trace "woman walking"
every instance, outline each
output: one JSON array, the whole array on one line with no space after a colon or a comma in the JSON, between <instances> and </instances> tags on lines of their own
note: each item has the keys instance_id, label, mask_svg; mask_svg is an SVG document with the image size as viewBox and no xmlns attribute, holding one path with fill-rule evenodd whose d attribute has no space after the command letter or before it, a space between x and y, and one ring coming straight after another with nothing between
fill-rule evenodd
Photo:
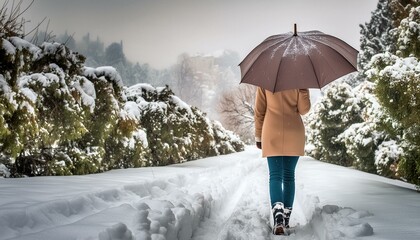
<instances>
[{"instance_id":1,"label":"woman walking","mask_svg":"<svg viewBox=\"0 0 420 240\"><path fill-rule=\"evenodd\" d=\"M304 155L305 138L305 131L301 116L307 113L310 109L309 89L300 89L286 90L273 93L258 86L255 105L255 134L257 147L261 149L263 157L267 157L269 170L269 183L271 206L274 221L273 234L277 235L281 235L285 233L285 229L289 228L289 221L292 211L295 192L295 168L298 161L299 157Z\"/></svg>"}]
</instances>

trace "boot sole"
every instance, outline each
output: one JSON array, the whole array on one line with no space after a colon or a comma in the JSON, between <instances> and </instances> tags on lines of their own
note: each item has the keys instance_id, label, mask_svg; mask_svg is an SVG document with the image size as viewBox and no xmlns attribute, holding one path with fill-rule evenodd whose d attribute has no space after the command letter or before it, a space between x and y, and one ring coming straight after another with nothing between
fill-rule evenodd
<instances>
[{"instance_id":1,"label":"boot sole","mask_svg":"<svg viewBox=\"0 0 420 240\"><path fill-rule=\"evenodd\" d=\"M273 234L276 235L285 235L285 229L281 226L279 226L273 229Z\"/></svg>"}]
</instances>

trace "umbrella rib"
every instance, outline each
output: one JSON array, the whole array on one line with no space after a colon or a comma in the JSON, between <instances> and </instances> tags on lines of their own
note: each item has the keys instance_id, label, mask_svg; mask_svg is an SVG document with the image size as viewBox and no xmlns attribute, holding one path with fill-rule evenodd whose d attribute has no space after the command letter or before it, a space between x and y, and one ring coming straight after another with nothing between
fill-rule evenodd
<instances>
[{"instance_id":1,"label":"umbrella rib","mask_svg":"<svg viewBox=\"0 0 420 240\"><path fill-rule=\"evenodd\" d=\"M334 68L332 67L331 66L329 62L327 61L325 61L333 72L336 74L334 75L338 75ZM339 54L340 56L342 55L340 54ZM320 83L319 87L321 85ZM325 45L325 44L324 43L324 45ZM324 86L325 86L325 85L324 84Z\"/></svg>"},{"instance_id":2,"label":"umbrella rib","mask_svg":"<svg viewBox=\"0 0 420 240\"><path fill-rule=\"evenodd\" d=\"M273 90L273 94L275 92L278 80L277 78L280 70L280 68L282 61L283 58L281 58L278 66L276 75L276 79Z\"/></svg>"},{"instance_id":3,"label":"umbrella rib","mask_svg":"<svg viewBox=\"0 0 420 240\"><path fill-rule=\"evenodd\" d=\"M272 44L262 51L260 51L259 55L257 57L253 62L254 63L259 59L263 52L264 53L268 49L272 47L277 44L280 44L284 42L294 36L291 35L290 37L283 39L277 42ZM243 77L242 78L241 83L242 81L242 80L246 78L246 77L250 71L251 67L252 68L252 63L251 66L245 73ZM245 57L244 61L246 59ZM243 62L242 60L241 64Z\"/></svg>"},{"instance_id":4,"label":"umbrella rib","mask_svg":"<svg viewBox=\"0 0 420 240\"><path fill-rule=\"evenodd\" d=\"M331 49L339 55L344 58L340 53L333 48L326 44L322 42L315 40L311 38L311 40L313 40ZM331 66L329 62L327 61L325 61L328 65L331 70L332 71L336 74L334 75L338 75L334 68L332 67ZM320 80L317 75L315 71L313 72L315 72L316 79L317 78L318 85L321 89L321 85L319 81ZM315 68L310 57L309 53L306 55L309 57L311 64L314 69L315 70ZM309 40L305 39L303 40L307 41Z\"/></svg>"},{"instance_id":5,"label":"umbrella rib","mask_svg":"<svg viewBox=\"0 0 420 240\"><path fill-rule=\"evenodd\" d=\"M310 38L310 39L319 43L331 49L335 52L348 63L352 66L354 67L352 63L339 52L335 49L327 44L324 43L315 39ZM333 69L328 61L325 61L333 72L336 74L334 75L338 75L334 68ZM355 71L357 71L357 68L355 68ZM321 84L318 85L321 87Z\"/></svg>"},{"instance_id":6,"label":"umbrella rib","mask_svg":"<svg viewBox=\"0 0 420 240\"><path fill-rule=\"evenodd\" d=\"M337 53L338 53L339 56L346 60L346 62L347 62L356 69L357 72L357 67L355 66L346 58L338 51L334 48L323 42L313 38L310 38L310 39L319 43L331 49ZM344 50L348 52L348 51L344 49ZM339 40L338 37L337 39Z\"/></svg>"},{"instance_id":7,"label":"umbrella rib","mask_svg":"<svg viewBox=\"0 0 420 240\"><path fill-rule=\"evenodd\" d=\"M312 67L314 73L318 84L318 87L321 88L320 79L320 78L317 73L316 69L314 65L311 57L309 53L309 50L307 53L307 57L308 57ZM302 38L301 41L305 41L307 42L309 41L305 38Z\"/></svg>"},{"instance_id":8,"label":"umbrella rib","mask_svg":"<svg viewBox=\"0 0 420 240\"><path fill-rule=\"evenodd\" d=\"M311 58L309 54L307 55L308 57L310 62L315 75L317 80L318 86L320 88L321 90L321 88L318 75L316 71L315 72L315 67Z\"/></svg>"},{"instance_id":9,"label":"umbrella rib","mask_svg":"<svg viewBox=\"0 0 420 240\"><path fill-rule=\"evenodd\" d=\"M283 57L281 58L280 59L278 66L276 75L276 79L273 90L273 94L275 92L278 81L278 79L277 79L280 69L284 55L288 50L290 46L292 43L292 42L291 40L283 53Z\"/></svg>"},{"instance_id":10,"label":"umbrella rib","mask_svg":"<svg viewBox=\"0 0 420 240\"><path fill-rule=\"evenodd\" d=\"M338 38L334 36L325 34L324 33L325 37L334 39L338 42L334 43L339 47L343 49L346 53L351 54L353 53L346 47L349 47L355 51L358 52L357 50L352 47L352 46ZM325 43L324 43L320 40L315 39L311 38L309 39L311 39L318 42L322 43L329 46L329 45ZM356 68L354 65L350 63L350 64ZM333 47L330 46L332 49ZM340 55L342 55L341 52ZM357 63L356 64L357 66Z\"/></svg>"},{"instance_id":11,"label":"umbrella rib","mask_svg":"<svg viewBox=\"0 0 420 240\"><path fill-rule=\"evenodd\" d=\"M257 58L257 60L259 56L269 48L270 48L276 44L278 44L284 42L291 37L287 37L279 40L277 39L271 39L267 41L269 41L273 41L273 43L271 44L263 50L260 51L260 53ZM250 54L251 56L252 51L253 51L259 47L260 46L268 40L267 39L263 41L257 46L249 53L248 54L238 65L240 65L247 59Z\"/></svg>"}]
</instances>

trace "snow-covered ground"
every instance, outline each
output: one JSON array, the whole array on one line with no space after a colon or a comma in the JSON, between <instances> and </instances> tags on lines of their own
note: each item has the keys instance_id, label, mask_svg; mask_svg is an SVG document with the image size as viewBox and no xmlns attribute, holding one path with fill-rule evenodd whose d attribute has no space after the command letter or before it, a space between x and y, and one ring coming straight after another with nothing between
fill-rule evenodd
<instances>
[{"instance_id":1,"label":"snow-covered ground","mask_svg":"<svg viewBox=\"0 0 420 240\"><path fill-rule=\"evenodd\" d=\"M289 236L272 236L270 232L269 219L268 172L265 160L260 157L260 151L248 146L245 152L193 161L182 164L163 167L115 170L101 174L65 177L43 177L16 179L0 179L0 239L101 239L149 239L153 240L176 239L214 240L249 239L348 239L360 237L360 239L420 239L420 194L416 192L412 185L342 167L324 163L306 157L300 159L297 170L297 192L292 221L295 231Z\"/></svg>"}]
</instances>

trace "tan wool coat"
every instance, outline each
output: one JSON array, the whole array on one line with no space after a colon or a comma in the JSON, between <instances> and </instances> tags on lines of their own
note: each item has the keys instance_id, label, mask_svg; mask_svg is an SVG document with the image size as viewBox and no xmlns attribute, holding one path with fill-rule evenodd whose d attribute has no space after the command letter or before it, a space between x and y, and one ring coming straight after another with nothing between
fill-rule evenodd
<instances>
[{"instance_id":1,"label":"tan wool coat","mask_svg":"<svg viewBox=\"0 0 420 240\"><path fill-rule=\"evenodd\" d=\"M301 116L307 113L310 109L311 103L308 89L300 89L287 90L274 93L258 87L257 91L254 114L255 124L255 132L256 142L261 141L262 145L262 153L263 157L274 156L303 156L305 143L305 131Z\"/></svg>"}]
</instances>

